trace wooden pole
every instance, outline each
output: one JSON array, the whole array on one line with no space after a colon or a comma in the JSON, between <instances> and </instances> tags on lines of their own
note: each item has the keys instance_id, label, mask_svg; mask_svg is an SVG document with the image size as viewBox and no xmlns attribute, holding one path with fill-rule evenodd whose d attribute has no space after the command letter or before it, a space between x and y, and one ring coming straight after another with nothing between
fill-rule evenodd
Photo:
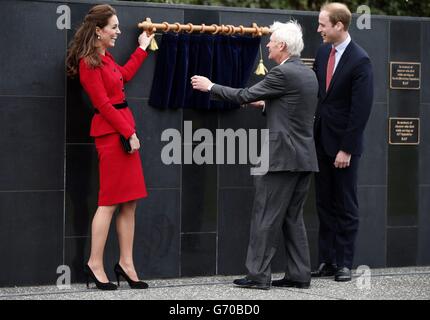
<instances>
[{"instance_id":1,"label":"wooden pole","mask_svg":"<svg viewBox=\"0 0 430 320\"><path fill-rule=\"evenodd\" d=\"M228 25L218 25L214 24L206 26L205 24L198 25L194 25L191 23L185 24L175 23L171 24L167 22L159 23L152 23L151 18L146 18L146 20L138 24L138 27L141 28L151 34L155 33L158 30L163 32L167 32L172 31L178 33L183 31L189 33L199 32L202 33L223 34L227 35L238 34L244 35L245 34L251 34L254 36L260 36L270 34L270 29L267 27L260 27L255 23L252 24L252 27L245 27L242 25L238 26Z\"/></svg>"}]
</instances>

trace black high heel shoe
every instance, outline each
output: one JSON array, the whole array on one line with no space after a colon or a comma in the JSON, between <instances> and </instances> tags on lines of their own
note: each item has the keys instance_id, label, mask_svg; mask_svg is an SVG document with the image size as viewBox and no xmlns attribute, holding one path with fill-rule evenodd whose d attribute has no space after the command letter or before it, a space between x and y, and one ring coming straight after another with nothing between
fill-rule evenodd
<instances>
[{"instance_id":1,"label":"black high heel shoe","mask_svg":"<svg viewBox=\"0 0 430 320\"><path fill-rule=\"evenodd\" d=\"M101 290L116 290L117 288L118 287L114 284L110 282L104 283L99 281L94 274L88 264L84 266L84 272L86 276L86 280L87 288L89 288L89 278L91 278L94 282L97 288Z\"/></svg>"},{"instance_id":2,"label":"black high heel shoe","mask_svg":"<svg viewBox=\"0 0 430 320\"><path fill-rule=\"evenodd\" d=\"M127 281L131 289L146 289L148 288L148 284L146 282L142 281L135 281L129 278L129 277L125 272L121 266L117 263L114 268L114 272L115 272L118 284L118 288L120 286L120 282L119 280L121 275L126 281Z\"/></svg>"}]
</instances>

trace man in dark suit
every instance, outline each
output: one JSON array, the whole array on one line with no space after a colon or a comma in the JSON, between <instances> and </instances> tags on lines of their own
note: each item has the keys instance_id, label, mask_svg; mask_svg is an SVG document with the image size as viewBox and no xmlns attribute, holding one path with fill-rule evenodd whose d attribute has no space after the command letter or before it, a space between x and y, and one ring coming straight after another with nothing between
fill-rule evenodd
<instances>
[{"instance_id":1,"label":"man in dark suit","mask_svg":"<svg viewBox=\"0 0 430 320\"><path fill-rule=\"evenodd\" d=\"M340 3L330 3L323 6L320 11L318 32L322 35L324 43L318 50L313 68L319 81L318 104L315 119L314 132L320 172L315 175L317 209L320 223L319 230L319 268L311 274L316 277L335 275L335 281L350 281L354 254L354 246L359 223L357 192L357 175L359 159L363 149L363 133L370 114L373 98L373 76L371 62L366 52L351 39L348 30L351 20L351 13L345 5Z\"/></svg>"},{"instance_id":2,"label":"man in dark suit","mask_svg":"<svg viewBox=\"0 0 430 320\"><path fill-rule=\"evenodd\" d=\"M272 34L268 44L269 58L279 64L267 74L263 80L250 88L238 89L214 84L205 77L192 76L192 84L194 89L211 92L212 97L241 104L264 101L269 133L268 172L255 178L256 189L251 223L250 238L246 262L248 273L244 279L235 279L234 284L247 288L269 289L271 285L287 287L308 288L310 284L310 258L307 237L303 219L303 206L308 190L312 172L318 171L313 132L313 117L317 101L318 84L314 72L300 61L300 54L303 48L302 30L299 24L294 21L286 23L275 22L272 27ZM287 261L285 278L271 282L271 263L276 251L281 230L283 232Z\"/></svg>"}]
</instances>

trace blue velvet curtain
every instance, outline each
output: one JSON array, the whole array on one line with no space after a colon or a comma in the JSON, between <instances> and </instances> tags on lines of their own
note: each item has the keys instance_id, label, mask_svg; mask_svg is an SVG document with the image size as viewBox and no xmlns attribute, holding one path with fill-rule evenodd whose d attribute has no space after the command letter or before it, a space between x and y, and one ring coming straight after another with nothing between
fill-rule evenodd
<instances>
[{"instance_id":1,"label":"blue velvet curtain","mask_svg":"<svg viewBox=\"0 0 430 320\"><path fill-rule=\"evenodd\" d=\"M209 101L209 93L203 93L192 89L190 79L194 74L206 76L215 83L237 88L245 87L254 66L255 59L258 52L261 38L257 37L233 36L198 34L183 34L167 33L162 36L160 47L157 53L157 58L149 102L151 106L158 108L164 108L227 109L238 108L239 106L231 103L218 101Z\"/></svg>"}]
</instances>

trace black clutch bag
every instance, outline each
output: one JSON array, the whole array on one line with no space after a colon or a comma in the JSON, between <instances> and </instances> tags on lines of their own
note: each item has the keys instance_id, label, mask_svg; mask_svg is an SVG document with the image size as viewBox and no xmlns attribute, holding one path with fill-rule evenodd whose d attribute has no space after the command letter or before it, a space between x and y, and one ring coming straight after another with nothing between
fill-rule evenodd
<instances>
[{"instance_id":1,"label":"black clutch bag","mask_svg":"<svg viewBox=\"0 0 430 320\"><path fill-rule=\"evenodd\" d=\"M128 138L127 140L124 136L120 135L120 140L122 145L125 152L129 153L131 150L131 146Z\"/></svg>"}]
</instances>

